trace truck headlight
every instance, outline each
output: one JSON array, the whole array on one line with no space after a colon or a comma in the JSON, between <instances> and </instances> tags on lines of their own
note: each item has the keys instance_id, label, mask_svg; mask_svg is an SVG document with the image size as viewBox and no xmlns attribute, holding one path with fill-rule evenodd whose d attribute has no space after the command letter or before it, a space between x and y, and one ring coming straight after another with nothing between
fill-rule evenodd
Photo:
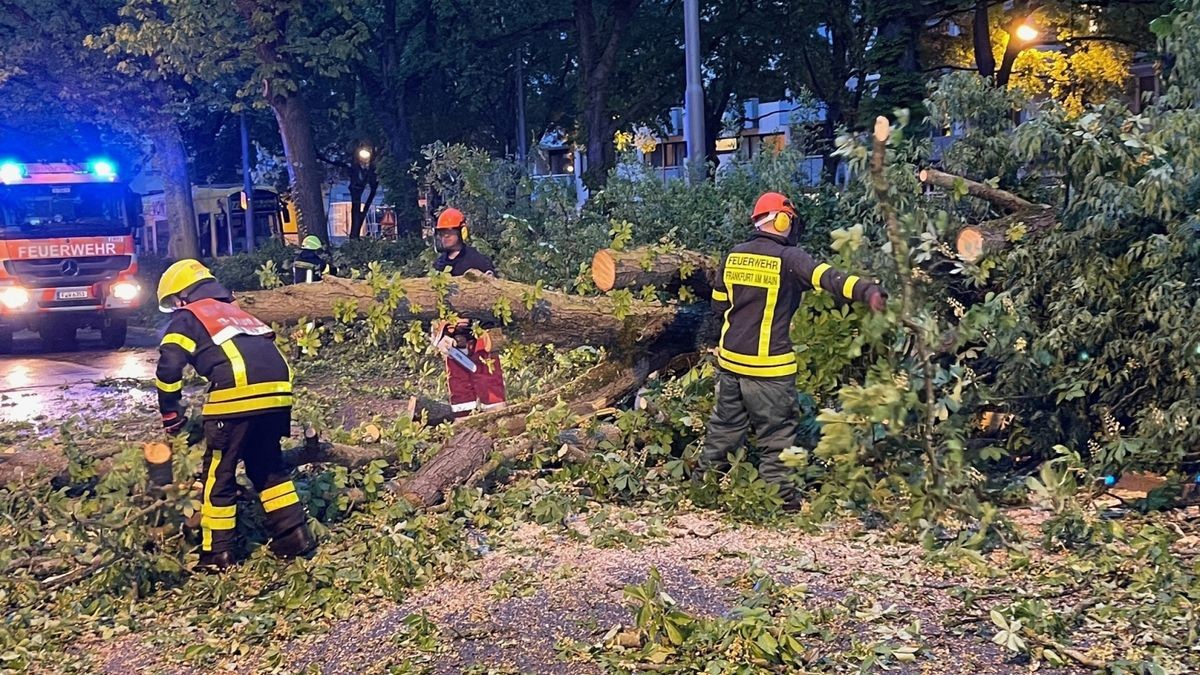
<instances>
[{"instance_id":1,"label":"truck headlight","mask_svg":"<svg viewBox=\"0 0 1200 675\"><path fill-rule=\"evenodd\" d=\"M131 301L137 298L140 292L140 287L138 284L129 282L118 282L112 286L110 290L113 297L123 301Z\"/></svg>"},{"instance_id":2,"label":"truck headlight","mask_svg":"<svg viewBox=\"0 0 1200 675\"><path fill-rule=\"evenodd\" d=\"M0 290L0 304L11 310L17 310L22 308L29 303L30 297L29 293L25 288L18 286L9 286Z\"/></svg>"}]
</instances>

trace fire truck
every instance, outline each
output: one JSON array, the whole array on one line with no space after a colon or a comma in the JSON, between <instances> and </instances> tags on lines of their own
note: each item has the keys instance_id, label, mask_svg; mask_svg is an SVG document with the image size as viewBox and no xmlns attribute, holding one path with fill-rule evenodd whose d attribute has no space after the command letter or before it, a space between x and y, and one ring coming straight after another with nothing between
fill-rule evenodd
<instances>
[{"instance_id":1,"label":"fire truck","mask_svg":"<svg viewBox=\"0 0 1200 675\"><path fill-rule=\"evenodd\" d=\"M137 204L127 186L119 180L114 162L102 159L81 163L27 163L0 159L0 353L11 351L13 332L23 329L37 330L47 345L69 349L75 346L76 330L89 327L99 329L105 347L116 348L125 344L128 316L139 306L145 294L136 278L137 264L133 234Z\"/></svg>"}]
</instances>

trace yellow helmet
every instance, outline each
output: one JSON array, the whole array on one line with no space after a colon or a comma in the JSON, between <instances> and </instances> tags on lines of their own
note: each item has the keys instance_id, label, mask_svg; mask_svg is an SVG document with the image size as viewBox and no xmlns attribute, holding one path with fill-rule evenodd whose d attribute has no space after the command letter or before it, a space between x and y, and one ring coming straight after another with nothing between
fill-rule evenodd
<instances>
[{"instance_id":1,"label":"yellow helmet","mask_svg":"<svg viewBox=\"0 0 1200 675\"><path fill-rule=\"evenodd\" d=\"M211 271L199 261L194 259L184 259L176 262L167 268L160 279L157 289L157 295L160 311L171 312L175 309L167 300L204 280L214 280L215 278Z\"/></svg>"}]
</instances>

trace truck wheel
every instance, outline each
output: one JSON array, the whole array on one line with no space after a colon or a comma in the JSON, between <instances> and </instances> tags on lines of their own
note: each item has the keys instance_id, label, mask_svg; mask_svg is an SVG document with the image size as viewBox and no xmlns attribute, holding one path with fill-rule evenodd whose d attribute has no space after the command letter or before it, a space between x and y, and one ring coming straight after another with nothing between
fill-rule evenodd
<instances>
[{"instance_id":1,"label":"truck wheel","mask_svg":"<svg viewBox=\"0 0 1200 675\"><path fill-rule=\"evenodd\" d=\"M123 347L126 341L128 325L126 319L113 319L108 321L101 331L102 342L105 348L115 349Z\"/></svg>"},{"instance_id":2,"label":"truck wheel","mask_svg":"<svg viewBox=\"0 0 1200 675\"><path fill-rule=\"evenodd\" d=\"M7 354L12 352L13 344L13 332L10 330L0 330L0 354Z\"/></svg>"}]
</instances>

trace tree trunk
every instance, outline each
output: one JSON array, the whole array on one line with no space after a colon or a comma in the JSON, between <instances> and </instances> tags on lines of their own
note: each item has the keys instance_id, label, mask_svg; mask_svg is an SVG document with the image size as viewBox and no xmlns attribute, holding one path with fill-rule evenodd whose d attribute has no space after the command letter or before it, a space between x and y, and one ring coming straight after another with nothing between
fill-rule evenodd
<instances>
[{"instance_id":1,"label":"tree trunk","mask_svg":"<svg viewBox=\"0 0 1200 675\"><path fill-rule=\"evenodd\" d=\"M586 157L587 167L583 174L585 183L590 190L599 190L606 184L608 171L614 163L614 153L611 147L613 130L607 109L607 97L598 84L589 85L585 98L584 123L586 131Z\"/></svg>"},{"instance_id":2,"label":"tree trunk","mask_svg":"<svg viewBox=\"0 0 1200 675\"><path fill-rule=\"evenodd\" d=\"M719 261L703 254L686 250L659 252L646 248L640 248L627 251L614 251L606 248L596 252L592 261L592 277L598 289L605 292L615 289L626 289L639 290L648 284L673 295L685 284L700 301L709 300ZM687 272L685 278L680 271Z\"/></svg>"},{"instance_id":3,"label":"tree trunk","mask_svg":"<svg viewBox=\"0 0 1200 675\"><path fill-rule=\"evenodd\" d=\"M608 108L608 94L620 47L634 14L642 0L615 0L611 3L609 20L605 22L607 34L602 34L599 29L593 0L575 0L573 14L575 33L579 53L580 93L583 104L583 115L586 134L587 169L584 174L585 182L590 189L600 189L606 183L608 171L614 163L615 153L612 143L612 136L616 127Z\"/></svg>"},{"instance_id":4,"label":"tree trunk","mask_svg":"<svg viewBox=\"0 0 1200 675\"><path fill-rule=\"evenodd\" d=\"M948 190L954 190L956 185L965 187L968 195L984 200L1008 212L1023 211L1036 208L1034 204L1010 192L965 178L932 169L922 169L919 174L920 181Z\"/></svg>"},{"instance_id":5,"label":"tree trunk","mask_svg":"<svg viewBox=\"0 0 1200 675\"><path fill-rule=\"evenodd\" d=\"M441 500L445 491L462 484L484 463L493 450L496 441L476 429L464 428L443 444L442 448L410 477L400 482L398 492L414 506L423 507L432 506Z\"/></svg>"},{"instance_id":6,"label":"tree trunk","mask_svg":"<svg viewBox=\"0 0 1200 675\"><path fill-rule=\"evenodd\" d=\"M351 201L350 225L348 234L348 238L352 240L361 238L363 224L364 218L360 208L362 201L362 193L365 189L365 185L358 185L350 184L349 190Z\"/></svg>"},{"instance_id":7,"label":"tree trunk","mask_svg":"<svg viewBox=\"0 0 1200 675\"><path fill-rule=\"evenodd\" d=\"M302 237L310 234L318 237L327 246L329 239L322 187L323 177L312 136L312 126L307 106L301 95L293 93L286 95L279 94L267 96L277 120L287 161L292 197L299 213L299 229Z\"/></svg>"},{"instance_id":8,"label":"tree trunk","mask_svg":"<svg viewBox=\"0 0 1200 675\"><path fill-rule=\"evenodd\" d=\"M507 304L511 311L511 318L519 332L540 342L554 344L560 347L630 345L652 339L670 328L683 314L677 307L634 301L626 310L610 298L574 296L552 291L537 291L531 286L475 273L453 279L444 294L438 291L430 278L403 279L401 283L404 295L394 316L402 320L430 320L438 318L438 305L443 302L460 317L478 320L494 320L494 308ZM333 317L335 303L348 300L356 303L361 314L365 314L376 302L376 296L367 282L326 276L322 283L291 285L267 291L246 292L238 295L241 306L267 323L291 324L303 317L311 319Z\"/></svg>"},{"instance_id":9,"label":"tree trunk","mask_svg":"<svg viewBox=\"0 0 1200 675\"><path fill-rule=\"evenodd\" d=\"M990 32L989 9L990 4L989 0L976 0L973 19L973 49L978 71L982 77L989 78L994 76L996 66L991 43Z\"/></svg>"},{"instance_id":10,"label":"tree trunk","mask_svg":"<svg viewBox=\"0 0 1200 675\"><path fill-rule=\"evenodd\" d=\"M1008 38L999 68L995 78L995 85L999 87L1007 87L1016 58L1025 46L1016 37L1017 28L1027 15L1029 2L1025 0L1017 0L1011 10L1012 19L1006 29Z\"/></svg>"},{"instance_id":11,"label":"tree trunk","mask_svg":"<svg viewBox=\"0 0 1200 675\"><path fill-rule=\"evenodd\" d=\"M192 184L189 177L186 150L178 127L172 123L150 132L155 152L155 159L163 176L165 208L169 226L168 256L174 259L200 258L196 229L196 218L192 196Z\"/></svg>"},{"instance_id":12,"label":"tree trunk","mask_svg":"<svg viewBox=\"0 0 1200 675\"><path fill-rule=\"evenodd\" d=\"M283 462L286 467L292 468L311 463L331 463L351 468L364 466L374 460L384 458L391 451L383 445L364 447L326 442L318 442L299 446L283 451Z\"/></svg>"}]
</instances>

